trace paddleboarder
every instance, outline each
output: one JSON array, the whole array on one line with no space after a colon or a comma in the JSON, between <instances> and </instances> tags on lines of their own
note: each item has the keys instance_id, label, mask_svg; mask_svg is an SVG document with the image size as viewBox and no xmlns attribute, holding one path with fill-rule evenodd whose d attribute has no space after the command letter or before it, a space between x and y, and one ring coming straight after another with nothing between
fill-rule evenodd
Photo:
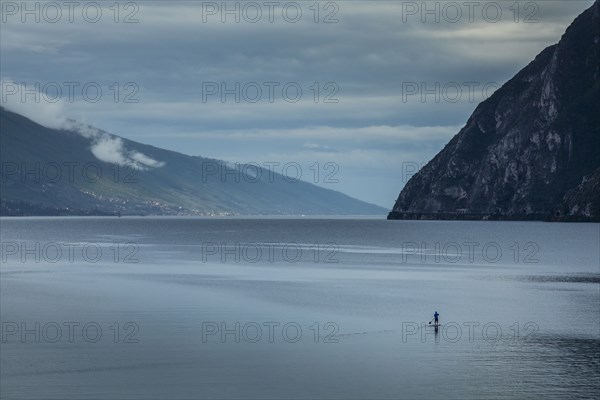
<instances>
[{"instance_id":1,"label":"paddleboarder","mask_svg":"<svg viewBox=\"0 0 600 400\"><path fill-rule=\"evenodd\" d=\"M437 325L439 324L439 314L436 310L434 313L434 324Z\"/></svg>"}]
</instances>

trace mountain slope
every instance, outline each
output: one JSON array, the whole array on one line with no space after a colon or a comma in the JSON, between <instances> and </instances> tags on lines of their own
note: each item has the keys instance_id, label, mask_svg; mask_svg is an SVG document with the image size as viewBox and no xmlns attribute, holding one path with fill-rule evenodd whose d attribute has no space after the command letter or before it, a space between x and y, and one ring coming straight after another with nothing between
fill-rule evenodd
<instances>
[{"instance_id":1,"label":"mountain slope","mask_svg":"<svg viewBox=\"0 0 600 400\"><path fill-rule=\"evenodd\" d=\"M478 106L464 127L420 172L413 176L401 192L388 218L393 219L480 219L484 218L507 219L551 219L600 220L600 188L597 177L600 170L600 141L599 2L595 1L593 6L576 18L558 43L545 49L526 67L485 101Z\"/></svg>"},{"instance_id":2,"label":"mountain slope","mask_svg":"<svg viewBox=\"0 0 600 400\"><path fill-rule=\"evenodd\" d=\"M46 128L18 114L0 108L0 161L2 167L0 193L2 215L91 215L114 214L153 215L278 214L282 215L385 214L383 208L354 199L341 193L301 181L288 178L268 170L253 167L233 166L223 161L190 156L123 139L100 130L72 122L69 128L61 130Z\"/></svg>"}]
</instances>

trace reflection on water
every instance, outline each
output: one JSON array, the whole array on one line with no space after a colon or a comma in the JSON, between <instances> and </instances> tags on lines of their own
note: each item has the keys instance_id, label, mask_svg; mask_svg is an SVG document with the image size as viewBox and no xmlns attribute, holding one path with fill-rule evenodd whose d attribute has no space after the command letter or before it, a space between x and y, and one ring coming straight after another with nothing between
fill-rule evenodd
<instances>
[{"instance_id":1,"label":"reflection on water","mask_svg":"<svg viewBox=\"0 0 600 400\"><path fill-rule=\"evenodd\" d=\"M1 220L2 264L0 268L2 337L0 357L1 398L144 398L458 398L462 399L595 398L600 388L599 228L597 224L571 224L348 220L127 218L30 218ZM50 242L75 251L57 256L48 245L38 261L23 248L36 252L36 242L40 250ZM429 325L434 310L440 311L441 327Z\"/></svg>"}]
</instances>

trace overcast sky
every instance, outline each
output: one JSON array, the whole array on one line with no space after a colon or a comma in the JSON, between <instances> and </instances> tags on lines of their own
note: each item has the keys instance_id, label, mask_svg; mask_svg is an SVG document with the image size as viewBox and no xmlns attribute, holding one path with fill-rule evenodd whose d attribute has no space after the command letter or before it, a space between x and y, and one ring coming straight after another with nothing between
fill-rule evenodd
<instances>
[{"instance_id":1,"label":"overcast sky","mask_svg":"<svg viewBox=\"0 0 600 400\"><path fill-rule=\"evenodd\" d=\"M544 48L557 42L573 19L592 4L592 0L570 1L426 2L371 1L310 2L228 2L226 14L222 2L181 1L87 2L72 6L60 1L50 4L29 2L30 15L22 9L22 2L2 2L0 72L3 84L2 105L49 125L67 116L127 138L188 154L239 162L299 163L305 180L315 181L315 162L321 170L316 183L391 209L410 172L433 157L463 125L478 103L532 60ZM33 88L37 82L43 90L36 104L34 95L6 94L7 83L15 82ZM95 101L97 84L103 95ZM69 97L69 82L77 83ZM337 183L325 178L331 172ZM62 95L56 97L56 87L61 87ZM329 162L340 167L335 172ZM102 4L100 17L96 4Z\"/></svg>"}]
</instances>

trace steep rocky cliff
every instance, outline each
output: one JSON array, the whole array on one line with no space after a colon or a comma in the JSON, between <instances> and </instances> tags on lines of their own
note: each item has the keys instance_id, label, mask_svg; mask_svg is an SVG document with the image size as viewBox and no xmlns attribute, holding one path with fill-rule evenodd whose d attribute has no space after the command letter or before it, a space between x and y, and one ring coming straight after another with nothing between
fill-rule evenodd
<instances>
[{"instance_id":1,"label":"steep rocky cliff","mask_svg":"<svg viewBox=\"0 0 600 400\"><path fill-rule=\"evenodd\" d=\"M400 194L388 219L395 219L556 219L561 220L600 220L600 95L599 12L600 4L597 0L593 6L576 18L558 43L545 49L524 69L478 106L461 131L417 174L412 177Z\"/></svg>"}]
</instances>

